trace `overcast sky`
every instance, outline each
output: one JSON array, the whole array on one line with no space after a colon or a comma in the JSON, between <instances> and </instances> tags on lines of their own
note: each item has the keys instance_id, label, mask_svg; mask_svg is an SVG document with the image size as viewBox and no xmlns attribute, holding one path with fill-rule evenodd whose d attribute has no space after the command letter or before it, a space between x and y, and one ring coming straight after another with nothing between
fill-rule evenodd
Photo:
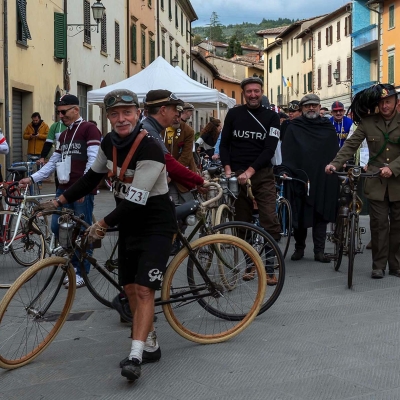
<instances>
[{"instance_id":1,"label":"overcast sky","mask_svg":"<svg viewBox=\"0 0 400 400\"><path fill-rule=\"evenodd\" d=\"M241 23L243 22L260 23L263 18L268 19L288 18L293 19L302 19L316 16L331 12L351 1L347 0L333 0L325 1L319 0L310 2L306 2L297 0L191 0L191 3L199 19L193 23L192 26L205 26L210 23L211 14L215 11L218 15L220 23L224 25Z\"/></svg>"}]
</instances>

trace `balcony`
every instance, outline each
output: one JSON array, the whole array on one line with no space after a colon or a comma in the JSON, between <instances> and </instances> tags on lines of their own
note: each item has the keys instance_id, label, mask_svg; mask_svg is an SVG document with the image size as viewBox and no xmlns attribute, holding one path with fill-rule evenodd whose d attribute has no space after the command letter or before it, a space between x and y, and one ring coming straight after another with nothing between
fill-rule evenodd
<instances>
[{"instance_id":1,"label":"balcony","mask_svg":"<svg viewBox=\"0 0 400 400\"><path fill-rule=\"evenodd\" d=\"M369 26L361 29L356 32L352 33L353 41L353 51L365 51L374 49L378 47L378 28L376 24L373 24Z\"/></svg>"}]
</instances>

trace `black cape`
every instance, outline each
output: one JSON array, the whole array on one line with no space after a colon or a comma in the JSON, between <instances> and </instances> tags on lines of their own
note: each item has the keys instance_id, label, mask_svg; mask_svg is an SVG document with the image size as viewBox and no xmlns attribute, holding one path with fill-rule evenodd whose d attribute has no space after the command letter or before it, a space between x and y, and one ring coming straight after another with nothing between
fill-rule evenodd
<instances>
[{"instance_id":1,"label":"black cape","mask_svg":"<svg viewBox=\"0 0 400 400\"><path fill-rule=\"evenodd\" d=\"M306 175L310 181L310 193L307 197L303 185L292 185L292 189L295 193L292 193L292 205L294 213L294 228L307 228L313 226L314 211L321 215L325 221L334 222L336 219L336 214L339 184L336 176L325 174L324 169L334 158L339 150L336 132L333 126L328 119L319 117L314 120L301 116L294 119L288 125L285 134L285 139L282 144L282 164L292 172L293 176L303 180L307 180Z\"/></svg>"}]
</instances>

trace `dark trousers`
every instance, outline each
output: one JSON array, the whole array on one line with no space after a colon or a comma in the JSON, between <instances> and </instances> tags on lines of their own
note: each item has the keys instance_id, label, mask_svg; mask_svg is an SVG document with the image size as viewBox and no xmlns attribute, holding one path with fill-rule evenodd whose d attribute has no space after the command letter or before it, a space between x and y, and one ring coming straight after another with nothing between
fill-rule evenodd
<instances>
[{"instance_id":1,"label":"dark trousers","mask_svg":"<svg viewBox=\"0 0 400 400\"><path fill-rule=\"evenodd\" d=\"M251 179L252 191L258 207L260 222L261 226L269 233L271 234L274 239L279 240L281 231L279 222L276 213L276 194L275 181L272 168L263 168L255 173ZM239 196L235 203L235 220L240 221L251 222L252 220L253 202L247 195L246 185L240 186Z\"/></svg>"},{"instance_id":2,"label":"dark trousers","mask_svg":"<svg viewBox=\"0 0 400 400\"><path fill-rule=\"evenodd\" d=\"M387 262L389 265L389 270L400 270L400 201L392 202L386 197L383 201L369 200L371 239L372 249L373 269L380 269L385 270Z\"/></svg>"},{"instance_id":3,"label":"dark trousers","mask_svg":"<svg viewBox=\"0 0 400 400\"><path fill-rule=\"evenodd\" d=\"M320 214L314 213L313 219L312 234L314 246L314 254L321 252L324 252L325 247L326 235L327 226L328 222L324 220ZM295 249L299 251L304 251L306 244L307 232L307 228L295 228L294 231L295 245Z\"/></svg>"}]
</instances>

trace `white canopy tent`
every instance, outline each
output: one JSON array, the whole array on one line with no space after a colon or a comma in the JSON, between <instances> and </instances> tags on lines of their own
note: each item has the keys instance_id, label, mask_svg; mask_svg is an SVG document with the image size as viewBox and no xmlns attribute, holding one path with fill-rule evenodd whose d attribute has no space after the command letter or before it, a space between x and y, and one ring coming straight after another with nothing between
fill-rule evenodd
<instances>
[{"instance_id":1,"label":"white canopy tent","mask_svg":"<svg viewBox=\"0 0 400 400\"><path fill-rule=\"evenodd\" d=\"M137 94L140 103L142 103L148 91L158 89L166 89L174 93L181 99L186 102L192 103L196 108L218 108L231 108L236 104L235 100L218 91L218 90L209 88L190 78L179 68L172 67L165 59L160 56L152 63L141 72L120 82L95 90L89 91L87 97L88 104L92 104L103 105L103 100L106 94L115 89L128 89Z\"/></svg>"}]
</instances>

